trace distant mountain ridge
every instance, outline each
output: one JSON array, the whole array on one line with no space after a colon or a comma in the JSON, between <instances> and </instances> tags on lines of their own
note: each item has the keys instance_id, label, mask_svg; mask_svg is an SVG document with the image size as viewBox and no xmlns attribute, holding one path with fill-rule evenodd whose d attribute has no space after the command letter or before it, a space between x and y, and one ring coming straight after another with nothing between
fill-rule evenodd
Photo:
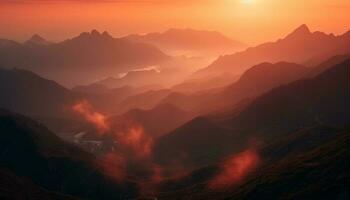
<instances>
[{"instance_id":1,"label":"distant mountain ridge","mask_svg":"<svg viewBox=\"0 0 350 200\"><path fill-rule=\"evenodd\" d=\"M138 87L142 86L146 84L150 85L154 85L158 83L163 78L161 74L157 70L153 69L147 69L143 70L135 71L130 71L125 74L124 76L119 78L109 77L100 81L96 82L96 84L104 85L113 88L121 87L125 86Z\"/></svg>"},{"instance_id":2,"label":"distant mountain ridge","mask_svg":"<svg viewBox=\"0 0 350 200\"><path fill-rule=\"evenodd\" d=\"M193 117L191 114L184 111L172 105L166 104L168 105L160 105L150 110L134 109L130 110L126 113L119 117L128 119L129 118L137 122L142 125L147 133L156 138L161 136L180 126L191 119ZM118 120L118 117L115 119Z\"/></svg>"},{"instance_id":3,"label":"distant mountain ridge","mask_svg":"<svg viewBox=\"0 0 350 200\"><path fill-rule=\"evenodd\" d=\"M96 30L92 30L94 31L81 33L79 36L57 43L52 43L48 44L41 36L35 35L28 41L23 44L12 41L4 40L0 41L0 65L3 67L14 67L31 70L47 78L56 80L65 85L73 85L92 81L108 75L148 66L156 65L171 58L152 45L128 41L128 40L114 38L109 33L105 32L101 33Z\"/></svg>"},{"instance_id":4,"label":"distant mountain ridge","mask_svg":"<svg viewBox=\"0 0 350 200\"><path fill-rule=\"evenodd\" d=\"M237 41L231 39L218 32L214 31L206 31L191 29L175 29L173 28L161 33L151 33L143 35L130 35L125 37L125 39L133 41L146 43L154 45L166 52L177 52L177 54L186 53L190 53L199 55L203 52L205 54L211 52L215 54L224 54L243 49L248 46L247 45Z\"/></svg>"},{"instance_id":5,"label":"distant mountain ridge","mask_svg":"<svg viewBox=\"0 0 350 200\"><path fill-rule=\"evenodd\" d=\"M54 43L48 41L39 35L38 34L34 34L30 39L24 42L24 44L35 45L49 45Z\"/></svg>"},{"instance_id":6,"label":"distant mountain ridge","mask_svg":"<svg viewBox=\"0 0 350 200\"><path fill-rule=\"evenodd\" d=\"M280 62L278 63L262 63L252 67L248 70L244 72L242 76L235 82L227 86L226 86L212 90L187 95L179 93L174 93L163 99L161 103L169 103L186 110L204 114L218 109L222 109L226 107L232 107L237 103L245 99L254 98L276 87L293 82L302 78L311 70L304 66L293 63Z\"/></svg>"},{"instance_id":7,"label":"distant mountain ridge","mask_svg":"<svg viewBox=\"0 0 350 200\"><path fill-rule=\"evenodd\" d=\"M69 119L78 117L72 112L71 106L76 103L83 100L88 100L99 110L107 114L110 114L114 112L120 113L121 111L117 105L130 96L145 92L154 88L160 88L156 86L149 86L137 88L125 87L110 89L103 86L77 88L70 90L53 81L43 78L36 74L27 70L17 69L0 69L0 93L2 98L0 98L0 108L3 108L29 116L62 118ZM127 110L123 110L125 113Z\"/></svg>"},{"instance_id":8,"label":"distant mountain ridge","mask_svg":"<svg viewBox=\"0 0 350 200\"><path fill-rule=\"evenodd\" d=\"M278 62L282 61L289 62L294 62L300 64L306 63L313 59L312 65L316 65L329 58L336 55L345 54L350 52L350 36L349 32L342 35L336 36L333 34L326 34L322 32L311 32L309 28L305 25L302 25L296 29L285 37L274 42L268 42L231 55L222 56L215 61L210 65L194 74L194 76L206 76L215 74L228 73L226 72L240 74L251 66L264 62Z\"/></svg>"}]
</instances>

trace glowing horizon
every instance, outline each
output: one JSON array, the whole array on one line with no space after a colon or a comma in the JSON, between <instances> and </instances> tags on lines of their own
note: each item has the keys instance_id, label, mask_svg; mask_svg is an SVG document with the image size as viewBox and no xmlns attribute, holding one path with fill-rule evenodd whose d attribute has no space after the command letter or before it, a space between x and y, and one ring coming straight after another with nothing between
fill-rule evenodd
<instances>
[{"instance_id":1,"label":"glowing horizon","mask_svg":"<svg viewBox=\"0 0 350 200\"><path fill-rule=\"evenodd\" d=\"M273 0L224 0L220 1L206 0L178 1L162 0L69 0L60 1L52 0L44 1L40 0L21 0L17 1L0 1L0 26L4 28L0 33L0 38L8 38L22 41L37 33L50 40L59 41L76 35L82 32L97 29L101 31L105 30L117 37L135 33L162 32L170 28L190 28L202 30L212 30L219 31L232 38L250 44L256 44L277 39L291 31L302 24L307 24L313 32L317 30L339 35L350 29L348 25L350 2L343 0L325 0L321 1L311 0L307 2L299 0L284 2ZM322 15L319 13L327 13Z\"/></svg>"}]
</instances>

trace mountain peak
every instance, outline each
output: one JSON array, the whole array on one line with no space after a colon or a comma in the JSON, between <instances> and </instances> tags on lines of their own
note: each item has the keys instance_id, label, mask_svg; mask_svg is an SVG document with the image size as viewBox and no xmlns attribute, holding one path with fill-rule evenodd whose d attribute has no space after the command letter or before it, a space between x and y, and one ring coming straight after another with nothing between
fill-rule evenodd
<instances>
[{"instance_id":1,"label":"mountain peak","mask_svg":"<svg viewBox=\"0 0 350 200\"><path fill-rule=\"evenodd\" d=\"M90 35L88 32L89 36L96 38L98 37L105 38L112 38L112 36L106 31L102 32L102 33L95 29L93 29L90 33Z\"/></svg>"},{"instance_id":2,"label":"mountain peak","mask_svg":"<svg viewBox=\"0 0 350 200\"><path fill-rule=\"evenodd\" d=\"M90 36L100 36L100 32L95 29L93 29L90 34L92 35Z\"/></svg>"},{"instance_id":3,"label":"mountain peak","mask_svg":"<svg viewBox=\"0 0 350 200\"><path fill-rule=\"evenodd\" d=\"M94 29L89 32L85 32L81 33L78 37L75 38L82 39L113 39L113 37L106 31L105 31L102 33L95 29Z\"/></svg>"},{"instance_id":4,"label":"mountain peak","mask_svg":"<svg viewBox=\"0 0 350 200\"><path fill-rule=\"evenodd\" d=\"M34 34L31 38L30 40L46 40L44 38L37 34Z\"/></svg>"},{"instance_id":5,"label":"mountain peak","mask_svg":"<svg viewBox=\"0 0 350 200\"><path fill-rule=\"evenodd\" d=\"M350 37L350 30L348 31L341 36L345 37Z\"/></svg>"},{"instance_id":6,"label":"mountain peak","mask_svg":"<svg viewBox=\"0 0 350 200\"><path fill-rule=\"evenodd\" d=\"M309 28L306 24L303 24L300 26L287 36L287 37L296 36L303 36L311 34L311 32Z\"/></svg>"},{"instance_id":7,"label":"mountain peak","mask_svg":"<svg viewBox=\"0 0 350 200\"><path fill-rule=\"evenodd\" d=\"M111 37L111 35L106 31L105 30L102 34L102 36L106 36Z\"/></svg>"},{"instance_id":8,"label":"mountain peak","mask_svg":"<svg viewBox=\"0 0 350 200\"><path fill-rule=\"evenodd\" d=\"M294 32L299 33L297 32L302 33L311 33L309 27L305 24L303 24L297 28Z\"/></svg>"},{"instance_id":9,"label":"mountain peak","mask_svg":"<svg viewBox=\"0 0 350 200\"><path fill-rule=\"evenodd\" d=\"M25 42L26 43L30 44L34 44L45 45L51 43L49 42L45 39L39 35L38 34L34 34L30 39Z\"/></svg>"}]
</instances>

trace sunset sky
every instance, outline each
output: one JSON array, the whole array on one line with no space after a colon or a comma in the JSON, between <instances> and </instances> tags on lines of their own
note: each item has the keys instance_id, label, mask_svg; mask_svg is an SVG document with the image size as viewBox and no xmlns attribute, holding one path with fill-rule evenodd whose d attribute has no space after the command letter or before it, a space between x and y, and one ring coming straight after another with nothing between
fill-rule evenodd
<instances>
[{"instance_id":1,"label":"sunset sky","mask_svg":"<svg viewBox=\"0 0 350 200\"><path fill-rule=\"evenodd\" d=\"M24 40L36 32L50 40L57 41L77 35L81 32L96 29L102 31L106 30L115 36L121 36L132 33L142 33L163 31L169 28L189 28L220 31L233 38L251 44L256 44L270 40L274 40L287 33L298 26L305 23L313 30L320 30L328 33L333 32L340 35L350 29L350 0L345 0L0 0L0 38L8 38L18 40Z\"/></svg>"}]
</instances>

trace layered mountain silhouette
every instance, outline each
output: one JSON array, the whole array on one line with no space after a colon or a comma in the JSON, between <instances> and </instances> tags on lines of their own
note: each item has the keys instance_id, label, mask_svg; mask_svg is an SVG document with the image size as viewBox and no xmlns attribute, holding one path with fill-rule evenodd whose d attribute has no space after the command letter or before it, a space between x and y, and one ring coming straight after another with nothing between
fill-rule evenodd
<instances>
[{"instance_id":1,"label":"layered mountain silhouette","mask_svg":"<svg viewBox=\"0 0 350 200\"><path fill-rule=\"evenodd\" d=\"M113 132L124 132L126 127L142 127L145 134L153 139L156 139L162 136L179 127L193 118L193 115L178 108L172 105L168 104L166 105L160 105L148 110L140 109L132 109L122 114L118 115L111 116L108 118L108 122L112 128ZM91 127L85 127L86 134L79 139L86 139L93 140L105 141L106 137L98 135L95 129Z\"/></svg>"},{"instance_id":2,"label":"layered mountain silhouette","mask_svg":"<svg viewBox=\"0 0 350 200\"><path fill-rule=\"evenodd\" d=\"M171 89L175 92L177 92L187 94L193 94L198 92L202 92L204 90L209 90L213 89L220 88L230 85L237 81L240 77L239 75L234 75L227 73L218 76L193 79L191 78L173 86Z\"/></svg>"},{"instance_id":3,"label":"layered mountain silhouette","mask_svg":"<svg viewBox=\"0 0 350 200\"><path fill-rule=\"evenodd\" d=\"M162 100L162 103L170 103L186 110L198 113L205 113L226 107L230 107L243 100L250 98L254 98L276 87L287 84L302 78L308 74L310 70L309 68L293 63L280 62L274 64L268 63L264 63L254 66L248 70L234 83L224 87L213 90L208 90L188 95L180 93L173 93L166 98Z\"/></svg>"},{"instance_id":4,"label":"layered mountain silhouette","mask_svg":"<svg viewBox=\"0 0 350 200\"><path fill-rule=\"evenodd\" d=\"M138 87L124 86L122 87L110 88L102 84L94 83L94 84L78 86L72 88L72 91L79 93L90 95L111 96L115 96L115 98L120 97L117 99L122 100L125 98L134 95L152 90L159 90L163 88L159 85L149 85ZM114 102L117 103L118 101Z\"/></svg>"},{"instance_id":5,"label":"layered mountain silhouette","mask_svg":"<svg viewBox=\"0 0 350 200\"><path fill-rule=\"evenodd\" d=\"M114 117L111 119L112 123L116 123L121 124L129 122L127 121L132 121L137 123L141 125L149 135L156 138L166 134L176 128L180 126L191 119L192 115L170 104L160 105L152 109L148 110L137 109L133 109L119 116Z\"/></svg>"},{"instance_id":6,"label":"layered mountain silhouette","mask_svg":"<svg viewBox=\"0 0 350 200\"><path fill-rule=\"evenodd\" d=\"M0 162L0 199L170 199L350 199L349 165L350 95L350 32L340 35L313 32L304 24L283 38L235 53L246 46L217 32L188 29L171 29L165 32L115 38L106 32L101 33L95 30L61 42L51 42L36 34L23 43L0 39ZM220 57L209 66L193 74L203 64L221 54L230 54ZM79 85L71 89L65 87Z\"/></svg>"},{"instance_id":7,"label":"layered mountain silhouette","mask_svg":"<svg viewBox=\"0 0 350 200\"><path fill-rule=\"evenodd\" d=\"M66 116L66 112L65 107L70 104L74 103L80 96L61 86L55 82L43 78L29 71L17 69L8 70L6 69L0 69L0 90L1 96L0 103L0 107L8 109L12 111L28 115L39 115L55 117L59 117Z\"/></svg>"},{"instance_id":8,"label":"layered mountain silhouette","mask_svg":"<svg viewBox=\"0 0 350 200\"><path fill-rule=\"evenodd\" d=\"M218 32L212 31L203 31L191 29L171 29L161 33L151 33L143 35L132 35L125 37L125 39L133 41L151 44L158 47L163 51L175 55L184 54L188 54L194 56L213 55L217 55L231 53L235 51L240 50L246 47L246 45L240 42L231 39Z\"/></svg>"},{"instance_id":9,"label":"layered mountain silhouette","mask_svg":"<svg viewBox=\"0 0 350 200\"><path fill-rule=\"evenodd\" d=\"M232 144L234 141L238 140L238 136L232 134L230 130L219 125L208 119L202 117L198 117L160 138L157 142L155 148L155 158L159 164L167 166L181 163L189 169L207 165L209 160L214 163L219 161L222 157L235 149L243 148L241 145L237 146L238 143Z\"/></svg>"},{"instance_id":10,"label":"layered mountain silhouette","mask_svg":"<svg viewBox=\"0 0 350 200\"><path fill-rule=\"evenodd\" d=\"M336 138L323 143L312 150L304 152L298 157L287 157L290 158L277 163L274 167L270 166L259 174L250 183L244 184L240 190L233 190L228 196L233 199L243 199L250 198L257 199L276 198L280 199L284 198L297 199L346 199L350 197L346 188L350 186L348 180L350 175L349 171L345 166L350 155L348 146L350 141L349 132L347 132ZM273 188L279 188L278 192ZM261 183L257 180L263 180ZM295 184L297 183L304 183L302 184ZM266 192L268 191L275 191L273 192Z\"/></svg>"},{"instance_id":11,"label":"layered mountain silhouette","mask_svg":"<svg viewBox=\"0 0 350 200\"><path fill-rule=\"evenodd\" d=\"M156 65L171 58L152 45L133 42L127 40L114 38L106 32L101 33L95 30L92 31L82 33L78 36L59 43L48 44L44 39L37 35L34 36L24 44L17 43L12 41L2 41L0 47L0 63L2 67L14 67L27 69L35 72L45 77L56 80L65 85L76 85L80 83L84 83L114 74L139 68L149 66ZM47 45L37 45L44 43Z\"/></svg>"},{"instance_id":12,"label":"layered mountain silhouette","mask_svg":"<svg viewBox=\"0 0 350 200\"><path fill-rule=\"evenodd\" d=\"M197 57L177 56L163 62L158 65L154 65L145 67L140 67L136 69L126 70L122 73L116 74L111 74L98 80L89 85L101 84L111 88L122 87L126 86L137 87L142 87L152 85L159 85L163 87L171 87L185 80L194 72L200 68L206 66L214 60L209 58Z\"/></svg>"},{"instance_id":13,"label":"layered mountain silhouette","mask_svg":"<svg viewBox=\"0 0 350 200\"><path fill-rule=\"evenodd\" d=\"M311 78L319 75L322 73L335 65L339 64L350 58L350 55L348 54L344 54L346 55L337 55L333 57L332 57L327 60L323 62L319 65L310 70L310 72L305 76Z\"/></svg>"},{"instance_id":14,"label":"layered mountain silhouette","mask_svg":"<svg viewBox=\"0 0 350 200\"><path fill-rule=\"evenodd\" d=\"M341 128L347 127L349 123L349 113L347 103L350 97L349 81L348 76L350 68L350 59L332 67L313 79L297 81L287 85L276 88L259 97L239 112L219 119L211 119L211 124L204 120L198 124L198 118L192 121L165 136L159 140L156 146L155 156L160 163L170 163L173 159L182 160L185 164L195 165L212 162L212 158L206 149L213 146L210 142L202 143L201 134L210 135L213 137L219 137L221 145L214 148L209 152L219 152L223 156L230 153L222 150L229 148L231 153L242 150L242 144L248 144L250 139L258 139L263 142L285 137L303 127L308 127L318 125L324 125ZM215 128L208 132L208 128L200 128L214 123ZM192 141L190 144L184 143L189 137ZM191 148L197 145L196 140L201 149L195 149ZM184 158L179 155L186 155ZM224 132L230 134L220 134ZM214 160L220 157L216 156ZM178 148L181 144L182 148ZM192 159L185 159L188 157Z\"/></svg>"},{"instance_id":15,"label":"layered mountain silhouette","mask_svg":"<svg viewBox=\"0 0 350 200\"><path fill-rule=\"evenodd\" d=\"M5 39L0 39L0 47L3 48L11 48L18 47L20 44L14 41Z\"/></svg>"},{"instance_id":16,"label":"layered mountain silhouette","mask_svg":"<svg viewBox=\"0 0 350 200\"><path fill-rule=\"evenodd\" d=\"M119 102L122 106L124 100L135 95L141 94L153 89L159 89L159 86L148 86L136 88L128 87L110 89L102 86L97 88L90 88L94 86L86 88L77 88L70 90L53 81L45 79L27 70L15 69L8 70L6 69L0 69L0 92L2 96L0 100L0 107L45 121L48 119L59 119L59 121L66 119L74 119L78 117L72 113L71 106L76 103L83 100L88 100L99 110L107 114L120 113L128 111L124 109L120 109ZM129 109L134 108L132 104Z\"/></svg>"},{"instance_id":17,"label":"layered mountain silhouette","mask_svg":"<svg viewBox=\"0 0 350 200\"><path fill-rule=\"evenodd\" d=\"M95 84L105 85L111 88L116 88L125 86L138 87L143 86L146 84L151 85L155 85L161 82L161 81L164 77L160 72L154 69L148 69L144 70L136 71L131 71L127 73L122 77L120 78L116 78L110 77L100 81Z\"/></svg>"},{"instance_id":18,"label":"layered mountain silhouette","mask_svg":"<svg viewBox=\"0 0 350 200\"><path fill-rule=\"evenodd\" d=\"M310 65L316 65L333 56L349 53L350 34L346 33L342 35L336 36L332 34L326 34L322 32L311 32L306 25L302 25L282 39L272 42L262 44L255 47L248 48L247 50L230 55L222 56L207 67L197 72L194 76L197 77L201 77L215 74L232 73L240 74L251 66L264 62L279 62L281 61L292 62L300 64L308 63Z\"/></svg>"},{"instance_id":19,"label":"layered mountain silhouette","mask_svg":"<svg viewBox=\"0 0 350 200\"><path fill-rule=\"evenodd\" d=\"M350 97L350 91L347 77L350 71L350 59L339 63L325 70L324 65L320 65L323 72L312 79L298 81L278 88L268 92L255 100L248 106L238 113L231 114L231 116L224 119L210 119L198 118L169 134L165 136L157 148L166 145L162 150L173 149L165 153L172 158L159 161L163 164L170 164L175 161L185 163L197 161L197 166L213 163L208 166L195 170L189 175L179 180L164 181L160 199L180 199L188 197L192 199L328 199L349 199L348 187L349 169L345 167L348 163L349 151L347 147L349 142L349 118L346 103ZM257 169L244 179L233 185L228 185L220 190L213 190L208 187L214 177L221 171L222 165L214 159L227 155L227 151L238 153L250 147L248 140L253 138L264 142L258 151L261 161ZM209 138L214 137L213 142L222 137L222 141L216 142L218 146L213 146L211 142L203 142L202 136ZM223 154L212 157L207 152L219 152ZM341 57L335 57L324 63L336 62ZM208 126L215 128L208 134ZM190 145L186 145L188 138L191 138ZM206 154L201 154L202 150ZM163 153L158 152L158 156Z\"/></svg>"},{"instance_id":20,"label":"layered mountain silhouette","mask_svg":"<svg viewBox=\"0 0 350 200\"><path fill-rule=\"evenodd\" d=\"M171 90L167 89L163 89L159 90L153 90L145 91L145 92L130 96L126 98L121 102L118 104L118 108L120 108L120 112L126 112L131 109L137 108L138 109L143 109L148 110L153 108L157 106L157 105L161 105L161 100L168 96L171 92Z\"/></svg>"},{"instance_id":21,"label":"layered mountain silhouette","mask_svg":"<svg viewBox=\"0 0 350 200\"><path fill-rule=\"evenodd\" d=\"M104 85L96 83L88 85L82 85L76 86L73 88L72 89L73 91L88 94L105 94L110 92L111 90L111 89ZM126 90L124 91L129 91L129 88L131 91L131 88L129 87L124 87L122 88Z\"/></svg>"},{"instance_id":22,"label":"layered mountain silhouette","mask_svg":"<svg viewBox=\"0 0 350 200\"><path fill-rule=\"evenodd\" d=\"M304 77L308 73L309 69L308 68L298 64L283 62L273 64L269 63L264 63L254 66L245 72L237 82L227 87L223 93L224 99L228 99L232 101L231 104L239 101L246 98L252 98L260 95L270 90L279 86L287 84L300 79Z\"/></svg>"},{"instance_id":23,"label":"layered mountain silhouette","mask_svg":"<svg viewBox=\"0 0 350 200\"><path fill-rule=\"evenodd\" d=\"M348 168L344 167L347 163L349 155L349 151L347 147L350 135L348 130L337 129L333 127L317 126L313 126L297 131L284 138L279 138L260 149L262 161L257 169L244 180L232 186L227 186L221 190L210 190L207 185L214 176L220 171L220 164L216 164L196 170L190 175L180 180L174 181L167 181L163 184L162 193L161 199L180 199L189 196L193 199L297 199L308 199L312 198L325 199L345 199L350 196L347 192L349 172Z\"/></svg>"},{"instance_id":24,"label":"layered mountain silhouette","mask_svg":"<svg viewBox=\"0 0 350 200\"><path fill-rule=\"evenodd\" d=\"M70 144L63 142L41 124L20 115L1 110L0 113L0 127L2 135L0 141L1 145L0 150L0 165L1 171L5 170L17 176L22 177L45 189L46 190L40 192L44 194L50 191L82 198L95 199L105 198L116 199L121 197L126 198L136 196L135 188L131 182L126 181L119 183L115 180L102 172L98 166L95 157ZM37 194L29 193L27 198L41 195L39 190ZM6 191L1 191L1 196L6 195ZM16 196L21 197L17 194Z\"/></svg>"}]
</instances>

